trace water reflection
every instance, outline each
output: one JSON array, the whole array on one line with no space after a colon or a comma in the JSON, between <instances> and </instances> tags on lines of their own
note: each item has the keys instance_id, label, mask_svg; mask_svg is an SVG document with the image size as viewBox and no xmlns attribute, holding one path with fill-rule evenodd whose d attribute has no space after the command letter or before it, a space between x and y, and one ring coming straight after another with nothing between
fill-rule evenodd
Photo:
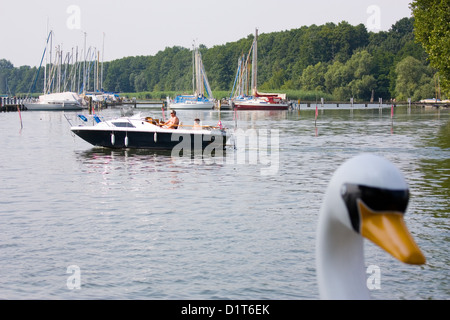
<instances>
[{"instance_id":1,"label":"water reflection","mask_svg":"<svg viewBox=\"0 0 450 320\"><path fill-rule=\"evenodd\" d=\"M170 151L161 150L124 149L90 148L92 149L77 153L77 158L80 162L81 166L81 170L88 177L95 176L95 174L103 178L103 184L109 187L131 180L143 180L151 184L158 179L162 179L166 181L170 184L177 184L182 181L177 177L183 171L172 156Z\"/></svg>"},{"instance_id":2,"label":"water reflection","mask_svg":"<svg viewBox=\"0 0 450 320\"><path fill-rule=\"evenodd\" d=\"M188 151L181 149L181 152L175 153L170 150L131 149L115 149L95 147L84 151L77 152L77 159L88 168L95 169L101 168L105 169L104 174L115 168L114 164L131 168L134 166L135 170L154 171L173 171L180 167L188 165L221 165L225 163L228 149L218 152L214 150L211 152L204 152L197 150ZM233 152L232 148L229 149Z\"/></svg>"},{"instance_id":3,"label":"water reflection","mask_svg":"<svg viewBox=\"0 0 450 320\"><path fill-rule=\"evenodd\" d=\"M390 134L392 123L389 109L322 110L315 127L315 109L275 112L238 113L237 128L263 130L279 129L279 169L275 175L263 176L260 168L269 167L255 156L269 155L269 148L245 148L245 163L239 164L236 150L226 150L226 164L206 163L205 159L172 157L171 151L96 149L70 134L66 119L59 113L24 113L24 129L19 136L18 115L9 113L0 114L6 137L1 143L0 178L3 198L0 219L4 237L15 246L5 246L0 266L7 277L0 277L0 286L9 298L118 299L198 298L317 299L314 263L314 243L318 212L329 180L339 164L358 153L371 152L385 156L398 165L410 184L412 195L406 221L428 259L427 265L420 269L400 265L370 246L367 262L382 267L382 289L372 293L380 299L449 299L448 263L449 167L449 110L395 109L394 134ZM61 273L48 268L49 261L64 274L69 260L93 276L78 293L61 286ZM215 125L220 117L224 125L233 128L235 123L232 111L185 111L179 113L185 123L198 115L206 123ZM161 110L144 110L145 115L161 116ZM102 115L116 114L118 110L102 110ZM24 274L37 275L32 283Z\"/></svg>"},{"instance_id":4,"label":"water reflection","mask_svg":"<svg viewBox=\"0 0 450 320\"><path fill-rule=\"evenodd\" d=\"M102 158L112 158L116 157L120 158L137 157L153 155L157 155L163 157L170 157L171 152L167 150L160 150L138 149L122 149L100 148L94 147L84 151L78 152L79 158L81 159L90 160Z\"/></svg>"},{"instance_id":5,"label":"water reflection","mask_svg":"<svg viewBox=\"0 0 450 320\"><path fill-rule=\"evenodd\" d=\"M431 144L436 146L442 149L446 149L450 148L450 121L447 122L447 123L440 128L434 140L431 140Z\"/></svg>"},{"instance_id":6,"label":"water reflection","mask_svg":"<svg viewBox=\"0 0 450 320\"><path fill-rule=\"evenodd\" d=\"M436 216L443 217L447 217L450 211L450 138L450 121L449 121L440 128L433 139L429 139L425 140L425 146L433 148L429 151L433 153L433 157L424 158L421 162L420 168L424 175L424 182L425 186L429 192L435 195L442 195L441 201L435 201L432 210ZM441 153L440 157L436 156Z\"/></svg>"}]
</instances>

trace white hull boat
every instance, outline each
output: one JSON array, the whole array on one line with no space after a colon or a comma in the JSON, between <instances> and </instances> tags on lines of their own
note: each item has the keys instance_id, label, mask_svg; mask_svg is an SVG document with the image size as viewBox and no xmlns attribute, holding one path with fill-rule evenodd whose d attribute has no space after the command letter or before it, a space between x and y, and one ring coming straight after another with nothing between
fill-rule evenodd
<instances>
[{"instance_id":1,"label":"white hull boat","mask_svg":"<svg viewBox=\"0 0 450 320\"><path fill-rule=\"evenodd\" d=\"M204 98L197 98L194 96L177 96L174 102L170 101L169 100L168 107L170 109L177 109L175 110L184 109L201 109L210 110L214 108L214 101Z\"/></svg>"},{"instance_id":2,"label":"white hull boat","mask_svg":"<svg viewBox=\"0 0 450 320\"><path fill-rule=\"evenodd\" d=\"M84 100L75 93L71 92L63 92L61 93L57 93L45 94L40 96L38 102L26 103L24 104L27 110L34 111L74 111L81 110L86 108Z\"/></svg>"},{"instance_id":3,"label":"white hull boat","mask_svg":"<svg viewBox=\"0 0 450 320\"><path fill-rule=\"evenodd\" d=\"M232 90L232 95L230 98L231 102L230 103L233 108L237 110L288 110L290 105L286 98L286 94L270 93L260 93L257 89L257 51L258 29L255 32L255 37L247 58L242 57L239 61L238 69L235 80L235 83ZM252 92L250 96L247 88L249 84L248 74L251 67L251 84ZM250 53L252 53L252 60L250 64Z\"/></svg>"},{"instance_id":4,"label":"white hull boat","mask_svg":"<svg viewBox=\"0 0 450 320\"><path fill-rule=\"evenodd\" d=\"M178 95L172 100L167 96L167 105L169 109L204 109L208 110L213 109L215 105L215 101L213 96L202 60L200 51L196 48L193 49L193 95Z\"/></svg>"}]
</instances>

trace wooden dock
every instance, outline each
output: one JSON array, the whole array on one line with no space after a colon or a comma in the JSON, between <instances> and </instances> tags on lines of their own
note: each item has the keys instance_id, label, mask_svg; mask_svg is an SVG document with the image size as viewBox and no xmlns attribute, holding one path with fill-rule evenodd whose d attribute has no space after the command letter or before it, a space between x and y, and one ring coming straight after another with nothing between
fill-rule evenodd
<instances>
[{"instance_id":1,"label":"wooden dock","mask_svg":"<svg viewBox=\"0 0 450 320\"><path fill-rule=\"evenodd\" d=\"M450 107L450 101L434 102L399 102L395 101L395 102L389 101L391 102L357 102L353 103L345 102L332 101L328 102L316 101L317 102L309 101L291 101L291 109L313 109L316 105L320 107L334 108L338 108L342 107L347 108L351 107L362 108L389 108L392 106L396 107L399 106L412 106L416 107L429 108L446 108Z\"/></svg>"},{"instance_id":2,"label":"wooden dock","mask_svg":"<svg viewBox=\"0 0 450 320\"><path fill-rule=\"evenodd\" d=\"M355 106L362 107L373 107L378 105L380 108L400 105L406 105L427 108L450 108L450 102L448 101L426 102L396 102L380 103L368 102L354 103ZM31 98L4 97L0 97L0 112L9 112L26 111L25 102L31 102ZM323 107L339 108L341 106L346 107L353 106L353 104L348 102L344 102L302 101L291 101L291 109L307 109L312 108L316 105ZM161 105L166 109L166 100L161 99L161 100L154 99L150 100L139 100L131 99L129 100L125 100L115 104L113 103L105 103L104 108L113 107L121 107L124 105L134 105L134 109L140 105ZM223 103L222 108L215 108L219 110L228 110L227 105Z\"/></svg>"},{"instance_id":3,"label":"wooden dock","mask_svg":"<svg viewBox=\"0 0 450 320\"><path fill-rule=\"evenodd\" d=\"M0 100L0 112L6 112L23 111L27 110L24 104L27 100L27 99L20 98L14 97L1 97Z\"/></svg>"},{"instance_id":4,"label":"wooden dock","mask_svg":"<svg viewBox=\"0 0 450 320\"><path fill-rule=\"evenodd\" d=\"M425 108L438 108L436 109L443 108L449 108L450 106L450 101L443 101L441 102L418 102L412 103L413 105Z\"/></svg>"}]
</instances>

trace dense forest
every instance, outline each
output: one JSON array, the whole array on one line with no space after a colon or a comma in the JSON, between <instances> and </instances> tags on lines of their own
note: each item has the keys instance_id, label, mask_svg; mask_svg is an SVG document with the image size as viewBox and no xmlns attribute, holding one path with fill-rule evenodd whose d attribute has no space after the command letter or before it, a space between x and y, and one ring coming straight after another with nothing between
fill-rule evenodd
<instances>
[{"instance_id":1,"label":"dense forest","mask_svg":"<svg viewBox=\"0 0 450 320\"><path fill-rule=\"evenodd\" d=\"M287 92L290 99L304 99L313 95L324 97L328 99L346 101L351 97L366 101L381 98L385 100L394 99L401 101L411 98L415 101L425 98L435 97L438 81L435 70L428 64L427 55L421 45L415 41L414 30L414 18L403 18L394 24L389 31L369 32L363 24L353 26L346 22L306 26L297 29L258 35L258 88L262 91L272 91ZM105 91L127 93L148 92L148 97L152 97L151 92L170 92L183 93L192 91L192 49L176 46L171 48L166 48L153 56L142 56L128 57L103 63L104 75L103 86ZM200 49L207 74L213 91L231 92L240 55L247 54L253 40L253 33L246 38L210 48L200 45ZM16 95L42 92L44 77L42 69L27 66L15 67L8 61L3 59L0 63L0 93Z\"/></svg>"}]
</instances>

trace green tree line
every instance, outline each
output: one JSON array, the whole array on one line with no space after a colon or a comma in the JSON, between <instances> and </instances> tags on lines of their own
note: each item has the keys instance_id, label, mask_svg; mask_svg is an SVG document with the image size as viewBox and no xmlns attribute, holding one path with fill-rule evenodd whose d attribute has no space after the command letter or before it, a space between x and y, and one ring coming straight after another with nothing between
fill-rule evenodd
<instances>
[{"instance_id":1,"label":"green tree line","mask_svg":"<svg viewBox=\"0 0 450 320\"><path fill-rule=\"evenodd\" d=\"M438 83L442 84L442 89L445 94L450 95L450 0L415 0L409 5L415 18L414 25L416 38L418 42L422 44L427 54L430 65L438 70L437 78Z\"/></svg>"},{"instance_id":2,"label":"green tree line","mask_svg":"<svg viewBox=\"0 0 450 320\"><path fill-rule=\"evenodd\" d=\"M434 97L436 92L436 70L429 65L427 53L415 39L414 28L414 18L403 18L394 24L389 31L369 32L363 24L353 26L344 21L338 24L330 23L319 26L313 25L285 31L262 34L258 36L258 88L262 91L272 91L287 92L290 99L302 99L313 96L345 101L352 97L358 100L383 99L395 99L404 101L408 98L415 100ZM176 46L166 48L153 56L142 56L128 57L107 62L103 64L104 74L103 87L105 91L132 93L143 92L159 92L188 93L192 92L192 51L188 48ZM253 40L253 34L245 38L210 48L200 45L200 49L210 84L214 92L231 92L240 56L247 53ZM9 94L28 93L36 78L36 85L33 92L42 92L43 84L43 71L36 77L38 69L25 66L16 68L8 61L0 59L0 93Z\"/></svg>"}]
</instances>

